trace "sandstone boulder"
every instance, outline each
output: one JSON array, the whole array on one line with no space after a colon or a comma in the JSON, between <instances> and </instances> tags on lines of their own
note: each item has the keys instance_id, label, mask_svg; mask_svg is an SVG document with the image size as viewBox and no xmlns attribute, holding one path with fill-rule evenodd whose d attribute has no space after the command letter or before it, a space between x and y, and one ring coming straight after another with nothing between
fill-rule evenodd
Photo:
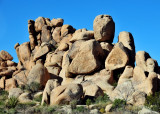
<instances>
[{"instance_id":1,"label":"sandstone boulder","mask_svg":"<svg viewBox=\"0 0 160 114\"><path fill-rule=\"evenodd\" d=\"M4 89L5 87L5 77L1 77L0 82L0 89Z\"/></svg>"},{"instance_id":2,"label":"sandstone boulder","mask_svg":"<svg viewBox=\"0 0 160 114\"><path fill-rule=\"evenodd\" d=\"M90 96L95 97L102 96L103 94L103 93L102 89L92 82L88 81L87 81L83 83L82 84L83 89L84 97L86 96Z\"/></svg>"},{"instance_id":3,"label":"sandstone boulder","mask_svg":"<svg viewBox=\"0 0 160 114\"><path fill-rule=\"evenodd\" d=\"M149 72L155 72L156 70L156 66L157 68L156 63L156 61L151 58L148 58L146 61L146 70Z\"/></svg>"},{"instance_id":4,"label":"sandstone boulder","mask_svg":"<svg viewBox=\"0 0 160 114\"><path fill-rule=\"evenodd\" d=\"M60 85L60 82L59 84L58 80L55 79L51 79L47 81L45 88L43 92L42 100L41 105L45 104L44 103L44 102L48 104L50 104L50 101L49 101L51 93L52 90Z\"/></svg>"},{"instance_id":5,"label":"sandstone boulder","mask_svg":"<svg viewBox=\"0 0 160 114\"><path fill-rule=\"evenodd\" d=\"M36 32L40 32L41 31L43 26L46 25L45 19L43 17L39 17L35 20L35 24L34 27L35 25L35 30Z\"/></svg>"},{"instance_id":6,"label":"sandstone boulder","mask_svg":"<svg viewBox=\"0 0 160 114\"><path fill-rule=\"evenodd\" d=\"M118 69L123 68L127 65L129 61L129 57L127 52L123 44L121 43L117 43L109 54L107 58L106 57L105 65L106 69L114 70Z\"/></svg>"},{"instance_id":7,"label":"sandstone boulder","mask_svg":"<svg viewBox=\"0 0 160 114\"><path fill-rule=\"evenodd\" d=\"M66 77L72 77L72 75L69 71L70 59L68 53L68 51L66 51L63 56L62 65L62 70L60 72L59 76L63 78L63 82L64 81Z\"/></svg>"},{"instance_id":8,"label":"sandstone boulder","mask_svg":"<svg viewBox=\"0 0 160 114\"><path fill-rule=\"evenodd\" d=\"M138 66L137 65L134 69L133 75L133 79L136 83L140 83L146 80L147 77L144 70L140 67Z\"/></svg>"},{"instance_id":9,"label":"sandstone boulder","mask_svg":"<svg viewBox=\"0 0 160 114\"><path fill-rule=\"evenodd\" d=\"M132 34L128 32L124 31L122 33L121 31L118 37L118 42L122 42L122 44L128 49L129 57L129 61L130 59L129 64L133 66L134 66L135 58L135 49L134 40Z\"/></svg>"},{"instance_id":10,"label":"sandstone boulder","mask_svg":"<svg viewBox=\"0 0 160 114\"><path fill-rule=\"evenodd\" d=\"M17 86L16 80L12 78L8 79L6 79L5 82L5 90L8 91L13 88L16 88Z\"/></svg>"},{"instance_id":11,"label":"sandstone boulder","mask_svg":"<svg viewBox=\"0 0 160 114\"><path fill-rule=\"evenodd\" d=\"M31 94L27 92L24 93L23 93L18 97L18 101L21 103L28 103L32 102L31 98Z\"/></svg>"},{"instance_id":12,"label":"sandstone boulder","mask_svg":"<svg viewBox=\"0 0 160 114\"><path fill-rule=\"evenodd\" d=\"M74 42L80 40L89 40L94 38L94 32L92 31L86 31L82 32L79 32L75 33L71 39L70 38L70 42Z\"/></svg>"},{"instance_id":13,"label":"sandstone boulder","mask_svg":"<svg viewBox=\"0 0 160 114\"><path fill-rule=\"evenodd\" d=\"M61 37L63 37L70 33L74 33L75 29L70 25L63 25L61 29Z\"/></svg>"},{"instance_id":14,"label":"sandstone boulder","mask_svg":"<svg viewBox=\"0 0 160 114\"><path fill-rule=\"evenodd\" d=\"M106 41L110 43L112 43L114 36L115 28L115 24L111 16L107 15L98 15L94 20L93 26L94 32L94 36L97 41Z\"/></svg>"},{"instance_id":15,"label":"sandstone boulder","mask_svg":"<svg viewBox=\"0 0 160 114\"><path fill-rule=\"evenodd\" d=\"M0 58L4 60L13 60L13 57L7 52L3 50L1 51L0 52Z\"/></svg>"},{"instance_id":16,"label":"sandstone boulder","mask_svg":"<svg viewBox=\"0 0 160 114\"><path fill-rule=\"evenodd\" d=\"M62 104L66 104L73 100L79 100L83 94L83 89L81 85L79 84L67 84L69 85L65 85L59 86L52 90L50 99L50 105L55 105L59 104L57 105Z\"/></svg>"},{"instance_id":17,"label":"sandstone boulder","mask_svg":"<svg viewBox=\"0 0 160 114\"><path fill-rule=\"evenodd\" d=\"M52 26L55 27L59 27L63 25L64 20L60 18L55 19L54 17L51 21Z\"/></svg>"},{"instance_id":18,"label":"sandstone boulder","mask_svg":"<svg viewBox=\"0 0 160 114\"><path fill-rule=\"evenodd\" d=\"M53 39L58 43L62 40L61 33L61 27L56 27L53 32L52 35Z\"/></svg>"},{"instance_id":19,"label":"sandstone boulder","mask_svg":"<svg viewBox=\"0 0 160 114\"><path fill-rule=\"evenodd\" d=\"M16 83L20 86L28 84L27 83L27 78L29 71L25 70L21 70L23 71L20 71L12 77L18 82Z\"/></svg>"},{"instance_id":20,"label":"sandstone boulder","mask_svg":"<svg viewBox=\"0 0 160 114\"><path fill-rule=\"evenodd\" d=\"M91 73L96 70L100 68L101 66L101 62L104 56L103 50L102 49L100 45L97 41L93 40L91 40L84 42L83 45L80 46L80 51L75 57L72 61L70 65L69 66L69 72L73 73L74 74L86 74Z\"/></svg>"},{"instance_id":21,"label":"sandstone boulder","mask_svg":"<svg viewBox=\"0 0 160 114\"><path fill-rule=\"evenodd\" d=\"M20 46L16 48L17 52L18 52L17 55L19 58L19 62L21 62L24 68L28 69L29 71L31 69L30 66L31 52L29 44L29 42L26 42L20 45Z\"/></svg>"},{"instance_id":22,"label":"sandstone boulder","mask_svg":"<svg viewBox=\"0 0 160 114\"><path fill-rule=\"evenodd\" d=\"M133 77L133 67L131 66L126 66L123 72L118 81L118 84L121 84L126 81Z\"/></svg>"},{"instance_id":23,"label":"sandstone boulder","mask_svg":"<svg viewBox=\"0 0 160 114\"><path fill-rule=\"evenodd\" d=\"M38 83L42 86L46 86L45 85L50 78L50 76L47 70L43 65L41 60L39 60L35 63L37 64L32 68L27 77L28 81L27 83L29 84L33 82L37 82Z\"/></svg>"},{"instance_id":24,"label":"sandstone boulder","mask_svg":"<svg viewBox=\"0 0 160 114\"><path fill-rule=\"evenodd\" d=\"M150 56L147 52L143 51L138 51L136 54L136 65L140 67L144 70L147 71L146 68L147 70L146 61L147 59L151 57Z\"/></svg>"},{"instance_id":25,"label":"sandstone boulder","mask_svg":"<svg viewBox=\"0 0 160 114\"><path fill-rule=\"evenodd\" d=\"M8 98L14 97L17 98L24 92L19 88L13 88L9 90L9 94Z\"/></svg>"},{"instance_id":26,"label":"sandstone boulder","mask_svg":"<svg viewBox=\"0 0 160 114\"><path fill-rule=\"evenodd\" d=\"M48 42L52 39L51 28L50 26L44 25L42 28L41 37L41 41L44 42Z\"/></svg>"},{"instance_id":27,"label":"sandstone boulder","mask_svg":"<svg viewBox=\"0 0 160 114\"><path fill-rule=\"evenodd\" d=\"M45 45L43 46L41 46L37 51L34 56L34 61L38 60L38 59L47 54L50 50L49 46Z\"/></svg>"}]
</instances>

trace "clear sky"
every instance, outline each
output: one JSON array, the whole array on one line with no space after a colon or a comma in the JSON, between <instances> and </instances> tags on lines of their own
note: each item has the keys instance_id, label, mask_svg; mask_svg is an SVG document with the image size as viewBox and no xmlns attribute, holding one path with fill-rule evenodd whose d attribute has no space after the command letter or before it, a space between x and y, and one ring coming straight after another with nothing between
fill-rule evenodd
<instances>
[{"instance_id":1,"label":"clear sky","mask_svg":"<svg viewBox=\"0 0 160 114\"><path fill-rule=\"evenodd\" d=\"M15 51L14 46L17 42L21 44L25 42L29 41L28 26L27 20L34 19L34 20L40 16L46 17L51 19L56 18L64 18L64 24L68 24L72 25L76 29L86 28L89 30L93 30L93 21L96 16L100 14L110 14L115 22L116 28L114 42L115 44L117 41L119 32L124 31L131 32L133 36L135 41L136 51L144 50L150 54L152 58L157 60L160 65L160 58L159 60L160 54L160 0L0 0L0 50L6 50L14 57L14 61L18 62L17 56Z\"/></svg>"}]
</instances>

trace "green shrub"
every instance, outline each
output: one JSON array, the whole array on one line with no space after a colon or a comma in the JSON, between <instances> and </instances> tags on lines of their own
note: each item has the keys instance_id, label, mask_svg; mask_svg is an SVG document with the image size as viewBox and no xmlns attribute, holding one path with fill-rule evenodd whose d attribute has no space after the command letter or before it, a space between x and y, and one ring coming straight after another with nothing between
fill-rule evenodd
<instances>
[{"instance_id":1,"label":"green shrub","mask_svg":"<svg viewBox=\"0 0 160 114\"><path fill-rule=\"evenodd\" d=\"M157 92L153 95L149 95L146 97L145 106L151 109L152 110L160 112L160 92Z\"/></svg>"},{"instance_id":2,"label":"green shrub","mask_svg":"<svg viewBox=\"0 0 160 114\"><path fill-rule=\"evenodd\" d=\"M109 96L106 94L102 95L104 96L99 96L94 100L96 104L103 103L105 103L109 101Z\"/></svg>"},{"instance_id":3,"label":"green shrub","mask_svg":"<svg viewBox=\"0 0 160 114\"><path fill-rule=\"evenodd\" d=\"M92 101L91 99L87 99L86 102L87 107L88 106L91 105Z\"/></svg>"},{"instance_id":4,"label":"green shrub","mask_svg":"<svg viewBox=\"0 0 160 114\"><path fill-rule=\"evenodd\" d=\"M105 113L105 109L103 108L102 108L98 111L101 113Z\"/></svg>"},{"instance_id":5,"label":"green shrub","mask_svg":"<svg viewBox=\"0 0 160 114\"><path fill-rule=\"evenodd\" d=\"M5 106L10 109L11 108L15 108L18 102L18 99L16 97L12 97L7 100L9 101L7 101Z\"/></svg>"},{"instance_id":6,"label":"green shrub","mask_svg":"<svg viewBox=\"0 0 160 114\"><path fill-rule=\"evenodd\" d=\"M126 104L126 101L121 99L115 99L112 106L112 110L122 108L124 108Z\"/></svg>"},{"instance_id":7,"label":"green shrub","mask_svg":"<svg viewBox=\"0 0 160 114\"><path fill-rule=\"evenodd\" d=\"M26 85L25 88L26 90L32 93L37 92L40 88L40 83L34 82L31 83Z\"/></svg>"},{"instance_id":8,"label":"green shrub","mask_svg":"<svg viewBox=\"0 0 160 114\"><path fill-rule=\"evenodd\" d=\"M76 100L72 100L71 102L70 100L70 105L72 109L75 109L77 104L77 101Z\"/></svg>"},{"instance_id":9,"label":"green shrub","mask_svg":"<svg viewBox=\"0 0 160 114\"><path fill-rule=\"evenodd\" d=\"M88 111L88 109L87 109L83 106L78 106L80 107L76 107L73 111L73 112L78 113L83 113Z\"/></svg>"},{"instance_id":10,"label":"green shrub","mask_svg":"<svg viewBox=\"0 0 160 114\"><path fill-rule=\"evenodd\" d=\"M39 102L43 101L42 100L42 95L36 97L32 100Z\"/></svg>"},{"instance_id":11,"label":"green shrub","mask_svg":"<svg viewBox=\"0 0 160 114\"><path fill-rule=\"evenodd\" d=\"M56 111L56 107L50 106L44 108L44 112L51 113L55 111Z\"/></svg>"}]
</instances>

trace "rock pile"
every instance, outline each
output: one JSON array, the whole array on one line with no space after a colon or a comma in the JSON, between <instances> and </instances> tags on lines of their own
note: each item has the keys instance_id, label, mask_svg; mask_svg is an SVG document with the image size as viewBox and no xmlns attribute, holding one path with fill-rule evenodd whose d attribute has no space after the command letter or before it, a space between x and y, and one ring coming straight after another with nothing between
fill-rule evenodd
<instances>
[{"instance_id":1,"label":"rock pile","mask_svg":"<svg viewBox=\"0 0 160 114\"><path fill-rule=\"evenodd\" d=\"M17 43L15 47L19 61L18 64L11 61L13 57L5 51L0 51L0 74L1 78L0 83L0 88L7 90L35 82L39 83L43 92L42 104L45 102L51 105L68 103L73 100L85 99L88 97L96 97L105 93L109 95L111 100L113 100L117 98L124 99L130 104L139 105L143 105L145 101L145 95L152 94L159 90L160 82L159 84L160 69L156 60L152 59L148 53L143 51L135 52L135 46L133 37L131 33L124 31L119 34L117 44L112 44L114 38L115 28L115 24L111 16L107 15L100 15L95 18L93 26L94 31L89 31L85 29L81 29L77 30L70 25L63 25L64 20L59 18L51 20L47 18L40 17L35 20L28 20L28 27L30 42L26 42L22 44Z\"/></svg>"}]
</instances>

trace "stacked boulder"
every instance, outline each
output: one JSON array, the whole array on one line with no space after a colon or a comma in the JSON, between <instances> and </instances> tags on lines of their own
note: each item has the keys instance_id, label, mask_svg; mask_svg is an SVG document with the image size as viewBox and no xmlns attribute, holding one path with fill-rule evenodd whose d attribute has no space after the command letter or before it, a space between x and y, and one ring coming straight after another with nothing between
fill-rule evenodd
<instances>
[{"instance_id":1,"label":"stacked boulder","mask_svg":"<svg viewBox=\"0 0 160 114\"><path fill-rule=\"evenodd\" d=\"M35 21L31 20L28 21L28 26L29 36L30 42L26 42L22 44L17 43L15 47L19 61L18 64L13 71L14 73L10 74L16 82L18 86L29 84L36 82L40 84L43 91L42 104L46 103L51 105L62 104L67 104L73 100L87 99L89 97L97 97L105 93L109 95L110 99L113 100L117 98L124 99L130 104L139 105L143 105L145 101L145 95L153 94L157 91L159 91L159 67L157 62L153 59L150 56L147 52L141 51L135 53L135 46L133 37L131 33L126 31L120 32L118 38L118 42L115 44L112 43L114 38L115 28L115 24L111 16L107 15L100 15L95 18L93 25L93 31L89 31L85 29L81 29L77 30L70 25L63 25L64 20L59 18L50 20L50 19L42 17L37 18ZM1 66L5 64L1 62ZM12 60L11 58L6 60ZM117 83L117 86L114 84ZM0 57L2 58L0 53Z\"/></svg>"},{"instance_id":2,"label":"stacked boulder","mask_svg":"<svg viewBox=\"0 0 160 114\"><path fill-rule=\"evenodd\" d=\"M17 64L11 60L13 60L13 57L7 52L3 50L1 51L0 52L0 78L1 76L0 81L0 88L3 89L7 90L7 91L11 88L16 87L16 83L14 79L12 78L12 74L17 70L17 66L16 68Z\"/></svg>"}]
</instances>

